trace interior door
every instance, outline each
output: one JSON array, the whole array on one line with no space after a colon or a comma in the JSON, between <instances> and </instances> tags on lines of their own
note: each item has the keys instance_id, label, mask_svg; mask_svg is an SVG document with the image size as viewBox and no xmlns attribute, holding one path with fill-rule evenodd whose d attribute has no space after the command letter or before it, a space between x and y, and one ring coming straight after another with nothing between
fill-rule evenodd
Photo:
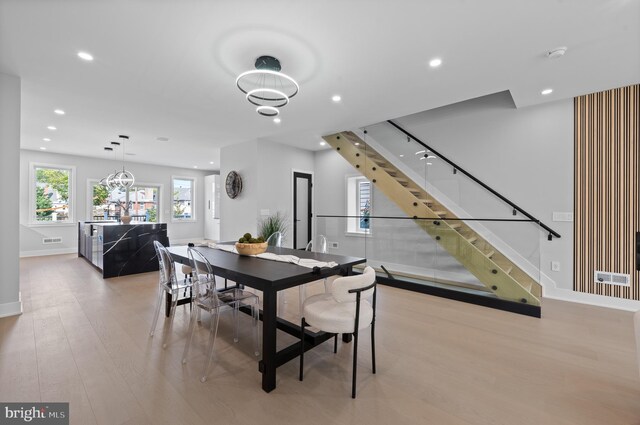
<instances>
[{"instance_id":1,"label":"interior door","mask_svg":"<svg viewBox=\"0 0 640 425\"><path fill-rule=\"evenodd\" d=\"M299 172L293 172L293 191L294 199L293 222L293 245L294 249L304 249L311 239L312 211L312 175Z\"/></svg>"},{"instance_id":2,"label":"interior door","mask_svg":"<svg viewBox=\"0 0 640 425\"><path fill-rule=\"evenodd\" d=\"M204 235L206 239L218 241L220 236L219 203L220 182L219 175L210 175L205 177L205 204Z\"/></svg>"}]
</instances>

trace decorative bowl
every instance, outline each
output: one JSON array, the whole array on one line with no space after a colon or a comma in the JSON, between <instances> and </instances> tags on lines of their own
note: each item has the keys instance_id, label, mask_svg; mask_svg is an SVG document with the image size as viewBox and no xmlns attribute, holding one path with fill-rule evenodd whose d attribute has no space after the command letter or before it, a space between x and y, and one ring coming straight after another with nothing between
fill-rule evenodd
<instances>
[{"instance_id":1,"label":"decorative bowl","mask_svg":"<svg viewBox=\"0 0 640 425\"><path fill-rule=\"evenodd\" d=\"M237 251L240 255L254 255L262 253L266 251L268 245L266 242L262 243L244 243L236 242L235 247Z\"/></svg>"}]
</instances>

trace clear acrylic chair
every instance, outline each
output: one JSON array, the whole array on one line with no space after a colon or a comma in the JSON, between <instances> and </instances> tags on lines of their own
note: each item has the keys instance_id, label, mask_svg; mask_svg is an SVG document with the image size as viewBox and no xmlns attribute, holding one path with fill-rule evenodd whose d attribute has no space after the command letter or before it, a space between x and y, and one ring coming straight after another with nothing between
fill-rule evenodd
<instances>
[{"instance_id":1,"label":"clear acrylic chair","mask_svg":"<svg viewBox=\"0 0 640 425\"><path fill-rule=\"evenodd\" d=\"M209 312L211 317L208 348L201 382L206 382L208 370L211 365L219 320L219 314L224 311L231 311L234 319L234 342L238 342L238 334L240 307L245 305L250 307L252 312L254 332L254 355L260 356L259 346L258 329L259 300L256 295L237 288L233 288L223 291L217 290L214 269L209 262L197 249L189 248L188 253L194 271L193 280L193 292L192 301L195 308L192 309L187 339L184 350L182 362L186 363L195 327L195 323L199 318L200 310Z\"/></svg>"},{"instance_id":2,"label":"clear acrylic chair","mask_svg":"<svg viewBox=\"0 0 640 425\"><path fill-rule=\"evenodd\" d=\"M282 246L283 235L281 232L277 231L272 234L267 238L266 242L268 246L278 247L278 248Z\"/></svg>"},{"instance_id":3,"label":"clear acrylic chair","mask_svg":"<svg viewBox=\"0 0 640 425\"><path fill-rule=\"evenodd\" d=\"M269 247L273 247L280 248L282 245L283 240L283 236L282 232L276 231L267 238L266 242ZM285 295L284 291L279 291L277 296L278 298L278 305L282 307L287 301Z\"/></svg>"},{"instance_id":4,"label":"clear acrylic chair","mask_svg":"<svg viewBox=\"0 0 640 425\"><path fill-rule=\"evenodd\" d=\"M190 293L192 284L188 279L181 283L176 277L175 264L168 250L158 241L154 241L154 246L159 264L159 281L156 305L150 332L151 337L154 335L159 315L162 307L163 295L171 296L171 301L168 319L168 323L165 322L165 332L163 336L163 348L166 347L167 336L172 326L173 320L180 295L192 297Z\"/></svg>"},{"instance_id":5,"label":"clear acrylic chair","mask_svg":"<svg viewBox=\"0 0 640 425\"><path fill-rule=\"evenodd\" d=\"M322 253L327 253L327 238L323 235L318 235L308 243L304 250L308 251ZM302 308L304 301L306 298L306 290L308 285L312 285L319 281L316 281L305 284L299 286L299 299L300 313L302 316ZM338 276L331 276L330 278L326 278L322 280L325 289L325 293L329 293L331 284L336 278Z\"/></svg>"}]
</instances>

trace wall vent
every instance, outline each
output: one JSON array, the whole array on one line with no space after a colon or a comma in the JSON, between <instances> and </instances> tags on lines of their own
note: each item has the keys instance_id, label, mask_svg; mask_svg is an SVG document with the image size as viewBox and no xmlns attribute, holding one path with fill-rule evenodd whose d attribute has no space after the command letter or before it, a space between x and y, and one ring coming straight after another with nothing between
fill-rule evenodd
<instances>
[{"instance_id":1,"label":"wall vent","mask_svg":"<svg viewBox=\"0 0 640 425\"><path fill-rule=\"evenodd\" d=\"M60 237L50 237L46 238L43 238L42 241L43 244L53 244L62 243L62 238Z\"/></svg>"},{"instance_id":2,"label":"wall vent","mask_svg":"<svg viewBox=\"0 0 640 425\"><path fill-rule=\"evenodd\" d=\"M630 285L630 275L628 274L615 273L600 271L594 271L594 281L596 282L629 287Z\"/></svg>"}]
</instances>

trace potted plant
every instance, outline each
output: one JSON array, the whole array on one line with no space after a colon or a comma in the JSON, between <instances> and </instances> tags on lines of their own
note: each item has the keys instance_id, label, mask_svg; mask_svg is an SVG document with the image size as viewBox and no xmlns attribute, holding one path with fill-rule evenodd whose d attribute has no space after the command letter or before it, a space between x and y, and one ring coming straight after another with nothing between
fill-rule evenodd
<instances>
[{"instance_id":1,"label":"potted plant","mask_svg":"<svg viewBox=\"0 0 640 425\"><path fill-rule=\"evenodd\" d=\"M278 212L276 214L270 215L260 220L258 224L258 233L265 241L269 239L270 236L277 232L281 233L284 240L287 230L287 218L285 214Z\"/></svg>"}]
</instances>

